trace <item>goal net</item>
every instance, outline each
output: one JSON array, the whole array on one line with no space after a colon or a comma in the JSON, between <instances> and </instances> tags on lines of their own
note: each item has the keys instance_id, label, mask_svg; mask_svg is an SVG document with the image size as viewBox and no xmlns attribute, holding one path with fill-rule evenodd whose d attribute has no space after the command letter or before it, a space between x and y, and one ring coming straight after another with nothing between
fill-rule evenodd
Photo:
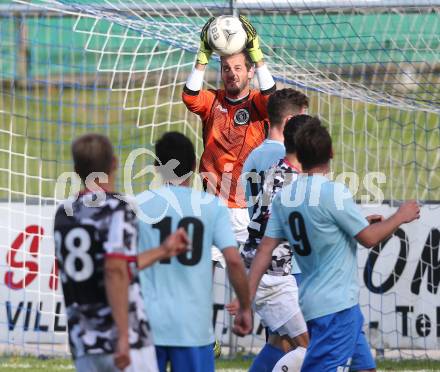
<instances>
[{"instance_id":1,"label":"goal net","mask_svg":"<svg viewBox=\"0 0 440 372\"><path fill-rule=\"evenodd\" d=\"M440 199L440 1L356 0L199 1L195 0L119 0L105 1L74 0L0 1L0 350L22 350L39 353L66 353L66 324L63 301L53 254L52 220L56 204L78 186L74 180L59 176L71 170L70 145L73 138L87 132L101 132L111 137L121 164L117 186L122 193L138 193L148 187L154 178L148 167L153 161L146 150L151 150L156 139L166 131L177 130L192 138L198 155L202 153L201 122L182 105L181 92L194 63L201 28L209 17L224 14L245 14L259 33L266 61L279 86L300 89L311 98L310 113L319 116L332 134L335 154L332 169L334 177L348 184L365 213L391 214L402 199L416 199L423 203L421 220L400 229L385 243L371 250L359 249L359 279L362 288L360 300L365 319L365 330L372 347L385 356L428 356L440 338L440 306L437 293L440 280L440 209L437 204ZM243 339L233 338L229 331L229 318L222 308L231 294L222 271L216 273L215 307L216 337L232 351L256 352L265 340L257 318L253 334ZM221 86L218 63L214 57L205 76L206 87L216 88Z\"/></svg>"}]
</instances>

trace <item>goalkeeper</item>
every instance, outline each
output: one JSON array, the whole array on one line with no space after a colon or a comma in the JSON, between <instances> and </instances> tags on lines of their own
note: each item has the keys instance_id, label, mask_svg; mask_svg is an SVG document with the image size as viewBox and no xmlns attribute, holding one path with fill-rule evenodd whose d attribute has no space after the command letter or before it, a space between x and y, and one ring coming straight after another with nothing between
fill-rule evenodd
<instances>
[{"instance_id":1,"label":"goalkeeper","mask_svg":"<svg viewBox=\"0 0 440 372\"><path fill-rule=\"evenodd\" d=\"M204 149L200 161L200 172L205 190L213 193L225 200L229 208L231 220L236 238L239 244L247 241L247 229L249 218L240 179L243 163L251 151L263 142L267 135L269 127L267 111L267 103L269 96L276 88L275 83L267 67L264 62L257 32L248 19L240 15L240 19L247 34L247 43L244 51L234 55L220 58L221 76L224 88L216 90L203 90L202 88L206 67L212 54L212 50L207 41L207 33L210 25L214 18L210 19L204 26L201 33L201 41L195 66L188 78L182 94L183 101L189 110L201 118L203 125L203 137ZM250 89L250 81L256 74L259 84L259 90ZM213 261L222 261L222 254L218 252L213 256Z\"/></svg>"}]
</instances>

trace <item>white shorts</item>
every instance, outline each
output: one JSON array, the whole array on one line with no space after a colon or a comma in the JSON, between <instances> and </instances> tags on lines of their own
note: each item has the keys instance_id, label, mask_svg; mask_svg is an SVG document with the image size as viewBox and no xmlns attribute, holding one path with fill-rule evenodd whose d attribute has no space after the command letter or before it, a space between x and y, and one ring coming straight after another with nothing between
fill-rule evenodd
<instances>
[{"instance_id":1,"label":"white shorts","mask_svg":"<svg viewBox=\"0 0 440 372\"><path fill-rule=\"evenodd\" d=\"M228 208L230 216L231 225L237 241L239 245L247 242L248 236L248 230L247 230L250 220L248 210L247 208Z\"/></svg>"},{"instance_id":2,"label":"white shorts","mask_svg":"<svg viewBox=\"0 0 440 372\"><path fill-rule=\"evenodd\" d=\"M114 365L113 354L89 354L79 358L74 361L75 367L78 372L121 372L121 370ZM128 367L124 369L124 372L159 372L158 368L154 344L140 349L130 349L130 356L131 362Z\"/></svg>"},{"instance_id":3,"label":"white shorts","mask_svg":"<svg viewBox=\"0 0 440 372\"><path fill-rule=\"evenodd\" d=\"M213 246L211 249L212 260L215 264L217 266L222 268L226 268L226 265L224 257L221 251L217 247Z\"/></svg>"},{"instance_id":4,"label":"white shorts","mask_svg":"<svg viewBox=\"0 0 440 372\"><path fill-rule=\"evenodd\" d=\"M263 325L269 328L271 332L278 333L281 335L287 335L292 338L297 336L307 331L307 327L300 308L298 300L298 289L296 281L293 275L275 276L264 274L261 280L255 296L255 311L260 317Z\"/></svg>"},{"instance_id":5,"label":"white shorts","mask_svg":"<svg viewBox=\"0 0 440 372\"><path fill-rule=\"evenodd\" d=\"M248 232L247 228L249 223L249 216L248 212L246 208L229 208L230 219L233 231L236 239L239 245L244 244L248 237ZM218 266L222 268L226 268L226 264L222 252L216 247L212 247L211 251L212 259L216 264Z\"/></svg>"}]
</instances>

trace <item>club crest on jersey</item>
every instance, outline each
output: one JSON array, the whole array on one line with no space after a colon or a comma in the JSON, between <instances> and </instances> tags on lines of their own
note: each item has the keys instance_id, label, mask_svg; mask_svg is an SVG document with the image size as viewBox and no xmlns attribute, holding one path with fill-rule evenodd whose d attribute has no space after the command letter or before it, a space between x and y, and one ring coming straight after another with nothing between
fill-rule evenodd
<instances>
[{"instance_id":1,"label":"club crest on jersey","mask_svg":"<svg viewBox=\"0 0 440 372\"><path fill-rule=\"evenodd\" d=\"M244 125L248 123L249 121L250 115L248 110L244 108L240 108L242 109L237 110L234 115L234 123L237 125Z\"/></svg>"}]
</instances>

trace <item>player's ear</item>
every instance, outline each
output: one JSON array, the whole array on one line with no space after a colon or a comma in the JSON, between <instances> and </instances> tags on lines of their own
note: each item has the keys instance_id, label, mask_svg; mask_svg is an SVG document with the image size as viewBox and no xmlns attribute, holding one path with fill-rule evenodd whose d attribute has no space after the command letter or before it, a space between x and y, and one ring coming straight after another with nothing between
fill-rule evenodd
<instances>
[{"instance_id":1,"label":"player's ear","mask_svg":"<svg viewBox=\"0 0 440 372\"><path fill-rule=\"evenodd\" d=\"M287 116L286 116L284 121L284 125L286 125L287 122L293 117L295 116L293 115L289 115Z\"/></svg>"}]
</instances>

